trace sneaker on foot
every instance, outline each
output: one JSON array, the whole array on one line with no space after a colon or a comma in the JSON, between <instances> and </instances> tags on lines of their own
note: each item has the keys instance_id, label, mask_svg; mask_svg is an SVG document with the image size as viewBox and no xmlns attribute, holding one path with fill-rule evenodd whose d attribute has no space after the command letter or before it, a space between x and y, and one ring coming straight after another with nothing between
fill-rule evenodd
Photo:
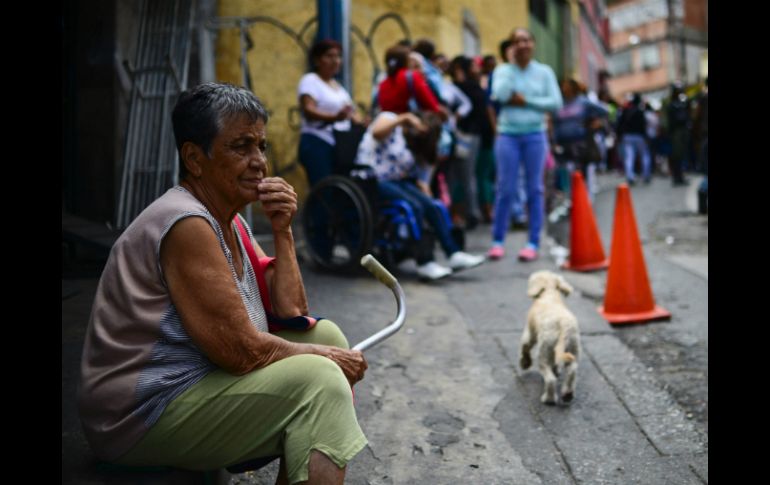
<instances>
[{"instance_id":1,"label":"sneaker on foot","mask_svg":"<svg viewBox=\"0 0 770 485\"><path fill-rule=\"evenodd\" d=\"M332 257L335 258L347 261L351 258L350 252L346 246L340 245L335 245L332 250Z\"/></svg>"},{"instance_id":2,"label":"sneaker on foot","mask_svg":"<svg viewBox=\"0 0 770 485\"><path fill-rule=\"evenodd\" d=\"M448 261L450 267L454 271L471 268L480 265L485 261L483 256L469 254L462 251L457 251L451 255Z\"/></svg>"},{"instance_id":3,"label":"sneaker on foot","mask_svg":"<svg viewBox=\"0 0 770 485\"><path fill-rule=\"evenodd\" d=\"M505 253L504 247L499 245L493 245L487 253L487 258L494 260L498 260L503 258Z\"/></svg>"},{"instance_id":4,"label":"sneaker on foot","mask_svg":"<svg viewBox=\"0 0 770 485\"><path fill-rule=\"evenodd\" d=\"M437 280L444 277L448 276L452 273L451 269L440 265L433 261L417 266L417 272L418 276L424 279L431 280Z\"/></svg>"},{"instance_id":5,"label":"sneaker on foot","mask_svg":"<svg viewBox=\"0 0 770 485\"><path fill-rule=\"evenodd\" d=\"M527 246L521 250L518 254L518 259L521 261L534 261L537 257L537 252L533 247Z\"/></svg>"}]
</instances>

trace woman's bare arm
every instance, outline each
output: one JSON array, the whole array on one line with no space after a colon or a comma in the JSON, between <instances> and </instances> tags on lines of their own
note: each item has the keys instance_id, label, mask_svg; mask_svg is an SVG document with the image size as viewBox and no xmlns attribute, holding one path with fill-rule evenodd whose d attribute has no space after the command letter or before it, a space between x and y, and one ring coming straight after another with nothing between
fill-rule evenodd
<instances>
[{"instance_id":1,"label":"woman's bare arm","mask_svg":"<svg viewBox=\"0 0 770 485\"><path fill-rule=\"evenodd\" d=\"M379 141L386 139L398 125L403 125L410 124L421 131L427 131L427 128L418 117L411 113L408 112L399 114L395 117L380 116L374 121L374 125L372 127L372 134L375 139Z\"/></svg>"},{"instance_id":2,"label":"woman's bare arm","mask_svg":"<svg viewBox=\"0 0 770 485\"><path fill-rule=\"evenodd\" d=\"M201 350L213 363L234 375L242 375L288 357L301 354L315 354L325 356L339 365L352 385L363 377L367 364L361 352L320 345L293 343L265 332L259 332L252 324L216 235L207 221L198 217L188 217L176 223L163 240L160 256L162 269L173 302L180 315L184 327L190 337Z\"/></svg>"},{"instance_id":3,"label":"woman's bare arm","mask_svg":"<svg viewBox=\"0 0 770 485\"><path fill-rule=\"evenodd\" d=\"M345 107L337 113L326 113L319 110L315 99L306 94L300 97L300 106L305 117L310 120L329 122L341 121L346 119L351 116L353 112L353 108L349 106Z\"/></svg>"},{"instance_id":4,"label":"woman's bare arm","mask_svg":"<svg viewBox=\"0 0 770 485\"><path fill-rule=\"evenodd\" d=\"M232 273L215 233L207 221L198 217L188 217L176 223L165 237L161 246L161 265L172 300L179 313L185 329L192 339L210 360L232 374L240 375L290 356L305 353L318 353L310 346L292 343L255 329L251 323L246 309L233 279Z\"/></svg>"}]
</instances>

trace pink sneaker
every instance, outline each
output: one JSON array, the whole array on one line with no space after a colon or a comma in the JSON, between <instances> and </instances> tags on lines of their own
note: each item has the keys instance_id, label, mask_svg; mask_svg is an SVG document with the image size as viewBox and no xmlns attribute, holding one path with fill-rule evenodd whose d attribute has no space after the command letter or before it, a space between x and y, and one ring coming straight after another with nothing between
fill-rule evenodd
<instances>
[{"instance_id":1,"label":"pink sneaker","mask_svg":"<svg viewBox=\"0 0 770 485\"><path fill-rule=\"evenodd\" d=\"M537 251L530 247L524 247L518 254L518 259L521 261L533 261L537 259Z\"/></svg>"},{"instance_id":2,"label":"pink sneaker","mask_svg":"<svg viewBox=\"0 0 770 485\"><path fill-rule=\"evenodd\" d=\"M487 253L487 258L494 260L498 260L503 258L505 253L504 247L499 245L493 245Z\"/></svg>"}]
</instances>

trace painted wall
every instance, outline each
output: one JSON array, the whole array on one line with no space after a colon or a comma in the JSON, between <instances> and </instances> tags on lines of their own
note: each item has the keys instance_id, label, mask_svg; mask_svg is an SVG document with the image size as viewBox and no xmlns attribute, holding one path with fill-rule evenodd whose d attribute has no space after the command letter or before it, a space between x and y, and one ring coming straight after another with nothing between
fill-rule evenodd
<instances>
[{"instance_id":1,"label":"painted wall","mask_svg":"<svg viewBox=\"0 0 770 485\"><path fill-rule=\"evenodd\" d=\"M658 46L660 58L660 67L653 69L645 70L641 69L641 62L638 49L632 50L632 64L634 72L631 74L623 76L617 76L610 79L608 83L610 90L612 96L620 99L628 93L637 92L643 93L667 88L670 78L669 68L671 64L671 50L668 43L664 41L657 44Z\"/></svg>"},{"instance_id":2,"label":"painted wall","mask_svg":"<svg viewBox=\"0 0 770 485\"><path fill-rule=\"evenodd\" d=\"M302 191L305 184L304 170L296 168L297 148L299 137L299 114L297 110L296 90L298 81L306 70L306 46L310 45L316 30L315 25L310 28L304 28L307 23L316 16L315 2L311 0L261 0L257 2L245 0L223 0L218 3L217 13L219 17L240 16L262 16L280 24L283 28L267 22L259 22L249 27L248 31L253 43L253 48L247 52L247 57L253 92L258 96L265 106L270 116L268 125L269 159L272 174L282 176L298 190ZM216 41L216 80L244 85L240 59L241 46L239 30L234 27L218 31Z\"/></svg>"},{"instance_id":3,"label":"painted wall","mask_svg":"<svg viewBox=\"0 0 770 485\"><path fill-rule=\"evenodd\" d=\"M561 3L553 0L547 0L547 18L545 23L533 15L529 14L529 28L536 39L535 59L550 66L558 78L563 78L565 69L563 57L563 18L564 14Z\"/></svg>"},{"instance_id":4,"label":"painted wall","mask_svg":"<svg viewBox=\"0 0 770 485\"><path fill-rule=\"evenodd\" d=\"M362 0L351 2L351 56L353 65L352 96L357 105L369 109L373 78L376 68L382 69L385 50L401 39L427 37L434 40L438 50L450 57L463 53L463 9L467 9L477 21L482 54L496 54L498 45L516 25L527 25L527 0L427 0L416 2L405 0ZM247 55L253 90L266 106L271 117L268 127L271 171L285 177L303 199L307 191L305 170L296 162L300 119L296 96L297 83L307 68L305 47L312 45L317 28L314 22L316 3L311 0L218 0L217 16L264 16L274 23L260 22L247 29L254 45ZM243 77L240 65L240 49L238 28L218 31L216 43L216 74L218 80L242 84ZM383 16L389 13L395 14L383 20Z\"/></svg>"},{"instance_id":5,"label":"painted wall","mask_svg":"<svg viewBox=\"0 0 770 485\"><path fill-rule=\"evenodd\" d=\"M607 65L604 50L594 31L583 18L579 26L580 49L579 58L580 73L581 81L585 83L589 89L598 93L599 88L598 71L606 69Z\"/></svg>"},{"instance_id":6,"label":"painted wall","mask_svg":"<svg viewBox=\"0 0 770 485\"><path fill-rule=\"evenodd\" d=\"M708 0L685 0L684 5L684 25L703 31L708 31Z\"/></svg>"},{"instance_id":7,"label":"painted wall","mask_svg":"<svg viewBox=\"0 0 770 485\"><path fill-rule=\"evenodd\" d=\"M630 39L631 35L636 35L641 41L648 40L665 38L667 34L667 21L664 19L658 19L649 23L637 26L627 30L612 32L610 38L610 46L613 51L617 51L630 46Z\"/></svg>"},{"instance_id":8,"label":"painted wall","mask_svg":"<svg viewBox=\"0 0 770 485\"><path fill-rule=\"evenodd\" d=\"M609 82L612 95L621 97L630 92L637 91L654 95L667 92L669 84L680 77L679 65L683 51L678 27L674 29L674 39L666 38L670 35L668 27L668 12L665 0L634 0L615 4L609 8L614 30L611 34L611 48L613 52L632 50L633 73L614 77ZM703 76L701 62L707 50L708 42L708 4L706 0L684 0L678 3L674 2L676 15L681 16L684 27L681 32L685 39L684 60L686 64L687 77L685 83L690 84L700 81ZM638 36L640 42L639 46L656 42L659 49L661 64L659 68L645 70L641 69L638 47L632 47L630 41L632 35Z\"/></svg>"}]
</instances>

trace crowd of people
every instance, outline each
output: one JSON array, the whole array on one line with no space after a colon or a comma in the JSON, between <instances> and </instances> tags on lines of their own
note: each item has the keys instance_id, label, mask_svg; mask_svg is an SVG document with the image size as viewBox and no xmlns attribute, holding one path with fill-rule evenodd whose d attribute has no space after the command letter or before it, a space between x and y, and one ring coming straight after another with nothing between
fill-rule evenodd
<instances>
[{"instance_id":1,"label":"crowd of people","mask_svg":"<svg viewBox=\"0 0 770 485\"><path fill-rule=\"evenodd\" d=\"M381 198L405 198L435 231L446 255L461 254L442 236L448 232L428 208L428 200L417 201L393 190L394 171L380 165L399 166L400 184L418 188L421 198L436 198L449 206L453 227L471 230L480 223L492 225L488 259L497 260L505 257L504 240L509 227L528 227L527 243L516 255L522 262L537 260L545 213L552 209L556 200L569 196L571 171L582 170L592 200L598 188L596 173L615 169L623 173L629 184L650 183L654 173L670 174L673 186L685 185L684 170L704 170L707 163L707 93L689 100L680 84L673 84L670 95L657 112L636 92L623 102L614 101L604 83L598 94L588 91L585 84L574 78L557 79L551 67L534 59L535 37L528 29L518 28L500 44L499 61L495 56L447 58L430 39L419 39L414 43L403 40L385 51L385 71L373 83L371 116L376 122L385 112L396 128L385 138L372 137L371 128L358 152L357 163L377 167ZM307 170L311 186L317 183L319 170L328 173L333 136L331 128L344 129L342 123L361 121L348 94L332 77L340 70L341 45L321 40L310 52L315 72L302 78L298 93L303 115L300 161ZM416 255L420 275L430 280L448 275L453 268L442 268L425 254ZM428 135L417 127L429 115L441 125L429 138L437 149L416 156L414 147ZM304 148L320 122L327 128L323 150ZM403 133L408 133L399 153L382 156ZM467 255L458 269L481 264L477 255ZM309 90L308 76L326 85L324 89ZM335 60L324 64L324 56Z\"/></svg>"}]
</instances>

